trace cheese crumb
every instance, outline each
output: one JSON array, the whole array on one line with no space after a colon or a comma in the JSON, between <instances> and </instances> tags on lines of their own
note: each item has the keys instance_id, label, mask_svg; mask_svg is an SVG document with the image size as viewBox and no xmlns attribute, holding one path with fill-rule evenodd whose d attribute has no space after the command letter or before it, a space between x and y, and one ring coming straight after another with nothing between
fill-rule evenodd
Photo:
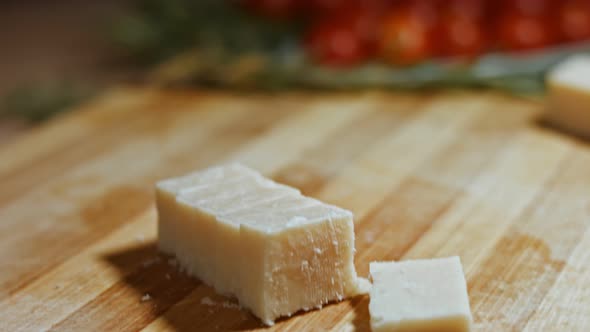
<instances>
[{"instance_id":1,"label":"cheese crumb","mask_svg":"<svg viewBox=\"0 0 590 332\"><path fill-rule=\"evenodd\" d=\"M307 260L303 260L301 264L301 270L304 271L308 269L309 269L309 262Z\"/></svg>"},{"instance_id":2,"label":"cheese crumb","mask_svg":"<svg viewBox=\"0 0 590 332\"><path fill-rule=\"evenodd\" d=\"M228 301L224 302L223 301L222 306L223 308L236 309L240 309L240 306L238 304L232 303Z\"/></svg>"},{"instance_id":3,"label":"cheese crumb","mask_svg":"<svg viewBox=\"0 0 590 332\"><path fill-rule=\"evenodd\" d=\"M148 267L156 263L160 262L160 258L159 257L155 257L147 260L142 263L143 268L144 267Z\"/></svg>"},{"instance_id":4,"label":"cheese crumb","mask_svg":"<svg viewBox=\"0 0 590 332\"><path fill-rule=\"evenodd\" d=\"M211 306L215 306L219 305L223 308L234 309L240 309L241 307L237 304L227 301L222 302L220 303L216 302L209 297L203 297L200 302L202 305Z\"/></svg>"},{"instance_id":5,"label":"cheese crumb","mask_svg":"<svg viewBox=\"0 0 590 332\"><path fill-rule=\"evenodd\" d=\"M203 305L212 306L216 305L216 302L212 300L212 299L208 297L205 297L201 299L201 304Z\"/></svg>"}]
</instances>

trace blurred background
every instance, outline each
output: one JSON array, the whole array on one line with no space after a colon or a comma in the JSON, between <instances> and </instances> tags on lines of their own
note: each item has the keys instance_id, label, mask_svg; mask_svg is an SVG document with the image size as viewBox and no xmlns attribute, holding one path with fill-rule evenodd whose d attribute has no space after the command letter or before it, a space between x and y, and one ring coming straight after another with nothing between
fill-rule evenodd
<instances>
[{"instance_id":1,"label":"blurred background","mask_svg":"<svg viewBox=\"0 0 590 332\"><path fill-rule=\"evenodd\" d=\"M543 75L547 69L568 55L590 51L590 0L322 0L118 0L92 1L88 0L22 1L13 0L0 2L0 142L5 142L17 136L19 132L72 107L114 84L133 83L168 86L203 86L209 88L275 91L285 89L331 90L375 88L399 89L493 88L517 94L543 94Z\"/></svg>"}]
</instances>

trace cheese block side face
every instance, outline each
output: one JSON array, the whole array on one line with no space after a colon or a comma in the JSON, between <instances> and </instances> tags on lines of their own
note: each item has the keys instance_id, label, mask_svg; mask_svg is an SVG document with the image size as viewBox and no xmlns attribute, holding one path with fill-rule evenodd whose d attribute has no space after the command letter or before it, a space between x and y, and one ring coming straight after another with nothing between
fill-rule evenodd
<instances>
[{"instance_id":1,"label":"cheese block side face","mask_svg":"<svg viewBox=\"0 0 590 332\"><path fill-rule=\"evenodd\" d=\"M165 252L170 254L174 254L182 267L190 274L199 274L200 279L210 285L214 285L216 273L213 267L216 259L211 255L197 254L195 253L209 253L214 252L215 245L218 240L218 227L216 219L214 215L204 210L195 209L194 207L181 201L175 200L170 206L160 201L158 207L158 211L162 210L166 213L159 213L158 232L158 240L160 249Z\"/></svg>"},{"instance_id":2,"label":"cheese block side face","mask_svg":"<svg viewBox=\"0 0 590 332\"><path fill-rule=\"evenodd\" d=\"M267 305L266 296L267 292L265 288L268 282L265 279L266 259L266 255L269 242L268 234L247 226L240 226L239 229L239 258L238 267L240 283L240 288L236 295L239 299L240 305L247 308L266 325L273 325L275 320L270 310Z\"/></svg>"},{"instance_id":3,"label":"cheese block side face","mask_svg":"<svg viewBox=\"0 0 590 332\"><path fill-rule=\"evenodd\" d=\"M185 225L183 220L186 220L186 209L178 204L177 199L181 191L190 188L202 186L221 186L226 182L242 177L246 174L253 176L251 171L246 171L244 166L237 164L213 167L200 172L192 173L184 176L160 181L156 184L156 202L158 217L158 231L160 247L166 252L173 253L183 248L189 241L185 238L187 234L185 227L191 227L191 225ZM202 248L198 247L193 249L201 251ZM201 241L194 241L200 244ZM210 219L209 217L203 219Z\"/></svg>"},{"instance_id":4,"label":"cheese block side face","mask_svg":"<svg viewBox=\"0 0 590 332\"><path fill-rule=\"evenodd\" d=\"M588 138L590 137L590 91L582 90L576 87L566 86L550 82L547 85L549 90L548 97L548 107L545 116L547 121L560 128L578 135Z\"/></svg>"},{"instance_id":5,"label":"cheese block side face","mask_svg":"<svg viewBox=\"0 0 590 332\"><path fill-rule=\"evenodd\" d=\"M158 221L158 235L160 243L171 244L177 236L176 231L179 217L176 216L176 198L175 194L168 191L156 188L155 196L157 209ZM167 252L173 252L173 248L166 246L163 250ZM164 223L160 221L167 221Z\"/></svg>"},{"instance_id":6,"label":"cheese block side face","mask_svg":"<svg viewBox=\"0 0 590 332\"><path fill-rule=\"evenodd\" d=\"M565 60L549 72L546 82L548 90L547 97L548 107L545 116L546 120L555 125L572 133L586 137L590 137L590 56L582 56L578 55Z\"/></svg>"},{"instance_id":7,"label":"cheese block side face","mask_svg":"<svg viewBox=\"0 0 590 332\"><path fill-rule=\"evenodd\" d=\"M286 228L277 232L270 232L265 228L260 228L246 224L240 225L243 252L257 248L258 252L250 259L245 260L242 279L249 283L245 288L249 293L244 296L247 306L268 325L279 317L290 316L298 311L316 309L329 302L340 300L363 293L353 264L354 248L354 226L351 216L344 215L337 218L328 218L319 222ZM256 276L252 274L253 270L261 273Z\"/></svg>"},{"instance_id":8,"label":"cheese block side face","mask_svg":"<svg viewBox=\"0 0 590 332\"><path fill-rule=\"evenodd\" d=\"M371 318L371 326L374 331L441 331L458 332L469 331L472 322L466 284L459 257L448 258L395 262L374 262L370 264L370 271L373 282L373 286L370 292L369 310Z\"/></svg>"},{"instance_id":9,"label":"cheese block side face","mask_svg":"<svg viewBox=\"0 0 590 332\"><path fill-rule=\"evenodd\" d=\"M255 188L260 182L259 178L247 176L241 176L225 180L224 180L209 184L204 184L180 190L177 195L178 199L195 204L200 207L202 203L215 202L219 200L226 200L247 194Z\"/></svg>"}]
</instances>

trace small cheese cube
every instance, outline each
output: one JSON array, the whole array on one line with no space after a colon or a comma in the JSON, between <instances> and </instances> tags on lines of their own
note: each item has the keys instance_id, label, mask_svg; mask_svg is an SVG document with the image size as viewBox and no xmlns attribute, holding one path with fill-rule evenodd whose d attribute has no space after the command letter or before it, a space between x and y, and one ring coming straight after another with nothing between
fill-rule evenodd
<instances>
[{"instance_id":1,"label":"small cheese cube","mask_svg":"<svg viewBox=\"0 0 590 332\"><path fill-rule=\"evenodd\" d=\"M163 251L174 254L186 270L223 294L236 296L242 306L246 307L270 326L277 318L290 315L298 311L320 307L327 302L339 300L368 291L365 280L357 277L353 262L354 236L352 216L350 212L301 195L298 190L273 182L247 167L237 164L231 164L159 182L156 187L156 196L159 219L158 226L160 247Z\"/></svg>"},{"instance_id":2,"label":"small cheese cube","mask_svg":"<svg viewBox=\"0 0 590 332\"><path fill-rule=\"evenodd\" d=\"M462 269L460 260L457 256L449 258L394 262L371 262L370 267L370 272L373 284L370 294L370 301L369 308L372 332L403 332L410 331L415 332L432 331L457 332L470 331L471 321L471 316L465 278Z\"/></svg>"},{"instance_id":3,"label":"small cheese cube","mask_svg":"<svg viewBox=\"0 0 590 332\"><path fill-rule=\"evenodd\" d=\"M590 137L590 56L577 55L570 58L559 64L549 72L546 80L548 92L548 107L546 118L549 122L556 126L581 136Z\"/></svg>"}]
</instances>

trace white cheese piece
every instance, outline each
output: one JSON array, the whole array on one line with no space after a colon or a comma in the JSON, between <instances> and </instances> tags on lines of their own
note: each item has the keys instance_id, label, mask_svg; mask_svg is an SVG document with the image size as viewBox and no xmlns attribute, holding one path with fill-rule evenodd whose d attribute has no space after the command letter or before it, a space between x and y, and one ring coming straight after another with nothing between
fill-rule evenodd
<instances>
[{"instance_id":1,"label":"white cheese piece","mask_svg":"<svg viewBox=\"0 0 590 332\"><path fill-rule=\"evenodd\" d=\"M206 283L214 287L219 293L236 296L241 305L248 308L266 324L271 325L277 318L290 315L300 310L311 310L329 302L368 292L367 280L357 277L353 262L354 250L354 226L351 212L302 196L298 190L273 182L243 165L233 164L212 168L177 178L159 182L156 187L158 215L159 244L162 250L175 255L183 268Z\"/></svg>"},{"instance_id":2,"label":"white cheese piece","mask_svg":"<svg viewBox=\"0 0 590 332\"><path fill-rule=\"evenodd\" d=\"M370 301L369 308L372 332L411 331L415 332L430 331L461 332L470 331L472 318L470 310L466 284L459 257L395 262L370 262L370 272L373 283L370 293Z\"/></svg>"},{"instance_id":3,"label":"white cheese piece","mask_svg":"<svg viewBox=\"0 0 590 332\"><path fill-rule=\"evenodd\" d=\"M548 92L547 96L548 102L548 107L546 117L548 121L556 126L581 136L590 137L590 56L582 55L577 55L567 59L558 65L549 72L546 80Z\"/></svg>"}]
</instances>

